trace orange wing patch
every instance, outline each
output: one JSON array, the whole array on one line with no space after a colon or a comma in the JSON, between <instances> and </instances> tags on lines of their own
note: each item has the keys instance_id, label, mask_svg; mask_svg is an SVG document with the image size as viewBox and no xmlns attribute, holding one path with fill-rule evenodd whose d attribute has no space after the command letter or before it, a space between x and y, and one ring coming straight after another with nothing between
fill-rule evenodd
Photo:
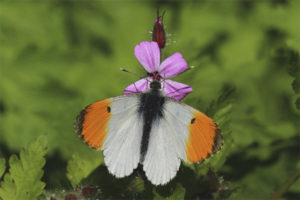
<instances>
[{"instance_id":1,"label":"orange wing patch","mask_svg":"<svg viewBox=\"0 0 300 200\"><path fill-rule=\"evenodd\" d=\"M213 120L208 117L204 114L198 111L193 117L189 125L189 137L186 143L187 160L190 162L198 162L203 160L209 157L213 153L217 152L221 148L223 141L220 129L218 127Z\"/></svg>"},{"instance_id":2,"label":"orange wing patch","mask_svg":"<svg viewBox=\"0 0 300 200\"><path fill-rule=\"evenodd\" d=\"M94 148L101 148L102 145L105 137L108 131L108 129L107 125L109 120L111 116L111 101L108 99L100 101L99 101L92 104L88 106L83 110L79 114L76 119L76 124L75 124L77 132L81 135L84 141L89 145Z\"/></svg>"}]
</instances>

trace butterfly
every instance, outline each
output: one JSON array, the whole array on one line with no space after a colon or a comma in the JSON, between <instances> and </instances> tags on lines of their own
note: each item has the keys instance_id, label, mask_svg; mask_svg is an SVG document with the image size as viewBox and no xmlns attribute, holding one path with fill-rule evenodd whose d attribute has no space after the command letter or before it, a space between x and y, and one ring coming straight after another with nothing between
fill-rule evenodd
<instances>
[{"instance_id":1,"label":"butterfly","mask_svg":"<svg viewBox=\"0 0 300 200\"><path fill-rule=\"evenodd\" d=\"M213 120L201 112L187 105L172 98L165 96L162 90L160 81L154 79L150 84L150 89L143 92L124 95L106 99L90 104L80 112L76 119L76 129L78 133L87 144L92 147L103 151L104 158L104 162L107 167L109 172L118 178L129 176L137 167L139 163L143 165L143 169L148 180L155 185L162 185L166 184L175 177L180 166L182 160L189 163L196 163L204 160L219 150L224 142L219 128Z\"/></svg>"}]
</instances>

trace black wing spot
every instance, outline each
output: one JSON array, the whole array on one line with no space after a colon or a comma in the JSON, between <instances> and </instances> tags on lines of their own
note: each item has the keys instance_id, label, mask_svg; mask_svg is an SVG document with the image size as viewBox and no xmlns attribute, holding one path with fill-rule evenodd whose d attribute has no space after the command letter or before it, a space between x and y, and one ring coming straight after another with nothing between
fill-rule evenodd
<instances>
[{"instance_id":1,"label":"black wing spot","mask_svg":"<svg viewBox=\"0 0 300 200\"><path fill-rule=\"evenodd\" d=\"M192 124L195 122L195 118L194 117L191 121L191 125Z\"/></svg>"},{"instance_id":2,"label":"black wing spot","mask_svg":"<svg viewBox=\"0 0 300 200\"><path fill-rule=\"evenodd\" d=\"M107 110L110 114L111 110L111 107L109 106L108 105Z\"/></svg>"}]
</instances>

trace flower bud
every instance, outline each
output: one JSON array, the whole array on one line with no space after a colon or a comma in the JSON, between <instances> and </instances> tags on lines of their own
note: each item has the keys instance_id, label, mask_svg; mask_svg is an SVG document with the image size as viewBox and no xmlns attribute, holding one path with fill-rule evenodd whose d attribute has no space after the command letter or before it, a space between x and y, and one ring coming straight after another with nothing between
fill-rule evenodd
<instances>
[{"instance_id":1,"label":"flower bud","mask_svg":"<svg viewBox=\"0 0 300 200\"><path fill-rule=\"evenodd\" d=\"M159 12L159 10L157 10L157 17L155 21L152 33L152 40L157 42L160 49L164 48L165 46L166 41L166 37L164 27L162 21L164 13L160 17Z\"/></svg>"}]
</instances>

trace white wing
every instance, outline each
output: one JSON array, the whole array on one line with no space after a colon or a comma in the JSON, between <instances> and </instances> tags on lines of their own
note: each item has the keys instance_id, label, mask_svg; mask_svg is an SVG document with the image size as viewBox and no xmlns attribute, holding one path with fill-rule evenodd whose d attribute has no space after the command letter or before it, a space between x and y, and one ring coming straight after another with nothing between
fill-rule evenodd
<instances>
[{"instance_id":1,"label":"white wing","mask_svg":"<svg viewBox=\"0 0 300 200\"><path fill-rule=\"evenodd\" d=\"M148 149L143 164L143 168L145 172L148 179L155 185L160 185L165 184L171 180L176 174L179 168L180 164L180 159L175 150L176 142L174 138L175 132L168 124L165 119L160 119L162 120L157 121L152 124L152 129L150 135Z\"/></svg>"},{"instance_id":2,"label":"white wing","mask_svg":"<svg viewBox=\"0 0 300 200\"><path fill-rule=\"evenodd\" d=\"M163 117L153 123L150 135L148 149L143 164L143 168L148 179L155 185L162 185L167 183L174 178L180 166L181 160L192 162L198 162L208 157L208 154L212 152L214 143L214 139L216 126L214 122L204 114L189 106L174 100L167 98L166 99L163 110ZM206 135L212 135L212 138Z\"/></svg>"},{"instance_id":3,"label":"white wing","mask_svg":"<svg viewBox=\"0 0 300 200\"><path fill-rule=\"evenodd\" d=\"M140 94L134 94L132 95L126 95L117 97L112 99L111 108L111 117L109 121L108 128L108 132L105 139L102 147L104 156L104 161L110 173L111 173L117 177L122 177L130 175L133 171L138 165L140 158L140 146L141 142L143 121L138 112Z\"/></svg>"}]
</instances>

